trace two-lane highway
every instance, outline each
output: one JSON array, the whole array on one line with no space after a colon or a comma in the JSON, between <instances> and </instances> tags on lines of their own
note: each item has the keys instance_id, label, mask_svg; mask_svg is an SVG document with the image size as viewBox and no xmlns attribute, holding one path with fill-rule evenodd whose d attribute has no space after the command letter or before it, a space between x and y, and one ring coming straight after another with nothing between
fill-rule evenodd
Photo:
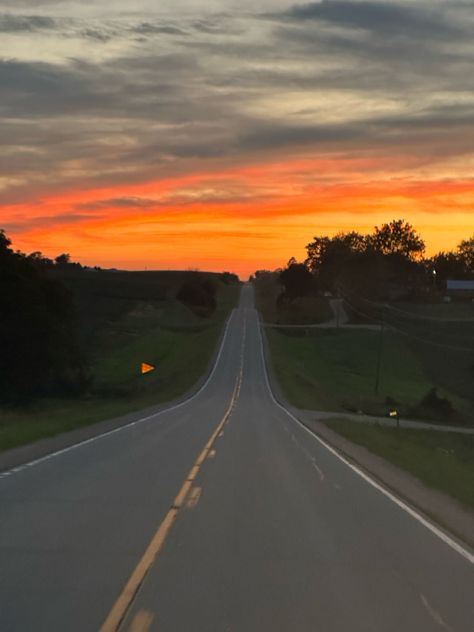
<instances>
[{"instance_id":1,"label":"two-lane highway","mask_svg":"<svg viewBox=\"0 0 474 632\"><path fill-rule=\"evenodd\" d=\"M470 553L348 465L294 420L274 400L267 383L258 321L250 286L244 287L239 308L233 312L213 374L203 389L187 403L0 478L0 632L82 632L117 629L128 631L201 632L372 631L471 631L473 622L474 568Z\"/></svg>"}]
</instances>

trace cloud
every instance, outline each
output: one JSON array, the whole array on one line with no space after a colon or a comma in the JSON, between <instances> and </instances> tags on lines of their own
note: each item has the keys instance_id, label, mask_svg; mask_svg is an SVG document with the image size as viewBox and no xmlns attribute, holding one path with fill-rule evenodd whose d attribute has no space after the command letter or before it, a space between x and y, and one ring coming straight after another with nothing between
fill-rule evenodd
<instances>
[{"instance_id":1,"label":"cloud","mask_svg":"<svg viewBox=\"0 0 474 632\"><path fill-rule=\"evenodd\" d=\"M91 220L91 216L89 215L73 213L64 213L47 216L41 216L35 217L25 216L5 222L2 222L1 228L8 232L20 232L26 230L32 230L40 228L53 227L85 222L83 221ZM100 219L102 216L95 216L94 219Z\"/></svg>"},{"instance_id":2,"label":"cloud","mask_svg":"<svg viewBox=\"0 0 474 632\"><path fill-rule=\"evenodd\" d=\"M5 33L31 32L57 28L56 21L52 18L47 16L33 15L20 15L4 14L0 16L0 32Z\"/></svg>"},{"instance_id":3,"label":"cloud","mask_svg":"<svg viewBox=\"0 0 474 632\"><path fill-rule=\"evenodd\" d=\"M97 200L78 204L74 207L79 210L95 211L95 210L115 208L127 209L134 208L141 209L153 207L157 205L157 201L153 199L149 199L137 197L120 197L118 198L112 198L101 200Z\"/></svg>"},{"instance_id":4,"label":"cloud","mask_svg":"<svg viewBox=\"0 0 474 632\"><path fill-rule=\"evenodd\" d=\"M421 7L393 2L350 1L344 0L322 0L322 2L295 5L277 15L281 19L297 22L322 21L339 26L361 29L380 35L387 34L407 36L425 36L429 38L446 38L450 39L460 34L467 35L467 30L460 25L453 22L439 4L434 3L433 9L428 8L421 3Z\"/></svg>"},{"instance_id":5,"label":"cloud","mask_svg":"<svg viewBox=\"0 0 474 632\"><path fill-rule=\"evenodd\" d=\"M165 24L157 22L150 22L142 22L139 24L130 28L130 32L137 33L143 35L159 35L163 34L168 35L186 35L186 32L179 28L175 26Z\"/></svg>"},{"instance_id":6,"label":"cloud","mask_svg":"<svg viewBox=\"0 0 474 632\"><path fill-rule=\"evenodd\" d=\"M442 3L354 2L334 1L281 7L281 2L270 3L272 11L222 12L200 16L169 12L166 17L154 14L116 15L109 18L56 20L46 16L9 15L10 27L24 42L28 57L0 59L0 132L2 139L0 203L16 203L73 187L85 189L133 183L269 160L276 156L313 155L396 152L433 165L449 156L468 154L472 123L474 76L469 70L474 62L474 51L469 32L468 7L462 3ZM161 202L111 194L106 200L116 201L115 208L144 208ZM68 53L69 39L87 38L87 45L81 42ZM54 63L43 53L60 50ZM41 6L33 1L22 6ZM137 34L145 39L136 43Z\"/></svg>"}]
</instances>

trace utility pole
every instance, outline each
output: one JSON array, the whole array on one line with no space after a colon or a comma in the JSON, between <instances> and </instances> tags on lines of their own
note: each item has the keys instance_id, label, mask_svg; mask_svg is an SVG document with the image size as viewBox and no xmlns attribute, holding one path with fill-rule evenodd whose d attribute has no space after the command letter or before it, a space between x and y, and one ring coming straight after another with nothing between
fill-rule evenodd
<instances>
[{"instance_id":1,"label":"utility pole","mask_svg":"<svg viewBox=\"0 0 474 632\"><path fill-rule=\"evenodd\" d=\"M381 365L383 348L384 336L385 321L384 317L385 307L382 313L382 318L380 327L380 331L378 348L376 368L375 385L375 393L377 396L379 392L379 388Z\"/></svg>"}]
</instances>

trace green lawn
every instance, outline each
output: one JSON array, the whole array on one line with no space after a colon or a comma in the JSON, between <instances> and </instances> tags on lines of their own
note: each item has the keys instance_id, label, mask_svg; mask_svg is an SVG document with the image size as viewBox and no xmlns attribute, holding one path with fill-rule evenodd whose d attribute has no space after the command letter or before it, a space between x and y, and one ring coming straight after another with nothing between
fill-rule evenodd
<instances>
[{"instance_id":1,"label":"green lawn","mask_svg":"<svg viewBox=\"0 0 474 632\"><path fill-rule=\"evenodd\" d=\"M89 350L94 381L91 391L85 397L66 399L44 399L22 408L0 408L0 451L82 426L174 399L186 393L206 371L221 335L225 321L230 311L237 303L241 285L221 285L218 294L218 306L212 317L207 319L196 316L186 307L172 298L159 300L154 297L149 301L127 298L127 309L121 302L119 310L114 299L113 309L105 300L93 317L100 325L88 339L91 344ZM141 361L156 365L156 371L145 375L140 374Z\"/></svg>"},{"instance_id":2,"label":"green lawn","mask_svg":"<svg viewBox=\"0 0 474 632\"><path fill-rule=\"evenodd\" d=\"M372 452L386 459L395 465L407 470L429 486L443 491L470 508L474 508L474 436L449 432L398 429L340 419L334 419L323 422L330 428L353 442L366 447Z\"/></svg>"},{"instance_id":3,"label":"green lawn","mask_svg":"<svg viewBox=\"0 0 474 632\"><path fill-rule=\"evenodd\" d=\"M311 330L309 334L275 330L267 328L267 332L273 367L284 394L291 403L301 408L337 411L363 411L370 414L386 414L392 402L397 402L401 414L407 416L433 385L426 373L423 363L402 337L395 333L385 331L383 337L378 394L375 392L377 359L381 341L379 331L370 330L332 329ZM450 398L458 411L468 417L472 410L471 404L461 397L441 388L439 394Z\"/></svg>"}]
</instances>

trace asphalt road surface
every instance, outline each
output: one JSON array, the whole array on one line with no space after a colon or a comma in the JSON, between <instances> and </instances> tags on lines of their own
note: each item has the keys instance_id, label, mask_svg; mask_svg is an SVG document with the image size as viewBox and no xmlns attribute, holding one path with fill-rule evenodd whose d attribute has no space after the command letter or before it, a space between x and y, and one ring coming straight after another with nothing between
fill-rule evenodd
<instances>
[{"instance_id":1,"label":"asphalt road surface","mask_svg":"<svg viewBox=\"0 0 474 632\"><path fill-rule=\"evenodd\" d=\"M184 404L0 477L0 632L78 632L119 630L134 632L316 632L408 632L472 631L474 618L474 568L472 554L351 467L295 421L272 398L266 377L257 315L253 307L252 289L245 285L239 308L232 313L214 371L202 391Z\"/></svg>"}]
</instances>

